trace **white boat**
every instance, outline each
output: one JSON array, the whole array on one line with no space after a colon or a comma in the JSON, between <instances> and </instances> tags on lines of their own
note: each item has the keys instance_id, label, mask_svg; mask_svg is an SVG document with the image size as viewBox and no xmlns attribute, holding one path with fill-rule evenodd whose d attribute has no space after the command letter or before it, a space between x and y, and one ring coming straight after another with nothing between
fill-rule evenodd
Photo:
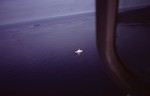
<instances>
[{"instance_id":1,"label":"white boat","mask_svg":"<svg viewBox=\"0 0 150 96\"><path fill-rule=\"evenodd\" d=\"M83 52L83 50L79 49L78 50L74 52L77 54L79 54Z\"/></svg>"}]
</instances>

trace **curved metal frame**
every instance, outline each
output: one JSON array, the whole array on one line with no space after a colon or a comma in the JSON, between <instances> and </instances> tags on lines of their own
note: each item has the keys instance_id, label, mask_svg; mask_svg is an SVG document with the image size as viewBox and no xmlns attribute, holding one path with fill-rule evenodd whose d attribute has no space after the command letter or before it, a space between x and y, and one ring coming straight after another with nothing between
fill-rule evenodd
<instances>
[{"instance_id":1,"label":"curved metal frame","mask_svg":"<svg viewBox=\"0 0 150 96\"><path fill-rule=\"evenodd\" d=\"M116 20L118 5L118 0L96 0L96 31L97 46L100 57L104 66L106 70L116 83L117 83L128 92L136 96L143 96L142 94L140 81L133 73L128 70L120 60L117 54L115 45L116 27Z\"/></svg>"}]
</instances>

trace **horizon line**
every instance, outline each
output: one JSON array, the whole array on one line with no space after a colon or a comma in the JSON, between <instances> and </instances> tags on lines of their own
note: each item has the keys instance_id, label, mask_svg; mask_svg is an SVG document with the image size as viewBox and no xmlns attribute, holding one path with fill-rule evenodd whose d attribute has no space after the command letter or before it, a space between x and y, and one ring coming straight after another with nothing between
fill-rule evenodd
<instances>
[{"instance_id":1,"label":"horizon line","mask_svg":"<svg viewBox=\"0 0 150 96\"><path fill-rule=\"evenodd\" d=\"M77 15L81 14L92 13L96 12L94 9L93 11L89 11L83 12L74 13L62 15L58 15L54 16L46 17L35 19L25 20L11 23L6 23L0 24L0 26L6 25L10 25L13 24L26 22L38 20L48 19L52 18L56 18L66 16Z\"/></svg>"}]
</instances>

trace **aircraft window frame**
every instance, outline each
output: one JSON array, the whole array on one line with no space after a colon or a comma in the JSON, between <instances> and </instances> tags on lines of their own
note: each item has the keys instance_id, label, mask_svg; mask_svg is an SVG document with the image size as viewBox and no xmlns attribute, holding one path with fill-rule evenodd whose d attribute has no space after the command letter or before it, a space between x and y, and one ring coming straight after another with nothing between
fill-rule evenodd
<instances>
[{"instance_id":1,"label":"aircraft window frame","mask_svg":"<svg viewBox=\"0 0 150 96\"><path fill-rule=\"evenodd\" d=\"M107 72L113 79L117 84L132 95L135 96L145 96L144 94L150 93L148 91L147 83L144 82L144 83L123 64L120 59L117 53L116 46L116 27L117 21L116 23L118 8L118 0L96 0L96 33L97 47L99 55L103 65L105 68Z\"/></svg>"}]
</instances>

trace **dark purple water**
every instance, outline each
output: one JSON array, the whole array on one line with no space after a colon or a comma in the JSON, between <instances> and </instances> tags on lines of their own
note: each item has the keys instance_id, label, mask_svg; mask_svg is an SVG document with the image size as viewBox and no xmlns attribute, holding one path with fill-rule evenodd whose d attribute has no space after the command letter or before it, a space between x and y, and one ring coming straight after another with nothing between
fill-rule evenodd
<instances>
[{"instance_id":1,"label":"dark purple water","mask_svg":"<svg viewBox=\"0 0 150 96\"><path fill-rule=\"evenodd\" d=\"M118 53L120 57L120 58L127 68L133 72L135 74L141 79L147 82L149 82L150 80L150 24L137 23L132 23L130 24L118 24L117 28L117 32L116 45Z\"/></svg>"},{"instance_id":2,"label":"dark purple water","mask_svg":"<svg viewBox=\"0 0 150 96\"><path fill-rule=\"evenodd\" d=\"M123 96L125 93L115 85L109 77L105 73L99 59L96 47L95 34L95 17L94 13L88 13L82 14L77 15L67 16L57 18L53 18L42 20L21 23L1 26L0 29L0 88L0 92L1 96L47 96ZM78 55L73 52L81 48L84 52ZM38 26L33 26L36 24L41 24Z\"/></svg>"}]
</instances>

